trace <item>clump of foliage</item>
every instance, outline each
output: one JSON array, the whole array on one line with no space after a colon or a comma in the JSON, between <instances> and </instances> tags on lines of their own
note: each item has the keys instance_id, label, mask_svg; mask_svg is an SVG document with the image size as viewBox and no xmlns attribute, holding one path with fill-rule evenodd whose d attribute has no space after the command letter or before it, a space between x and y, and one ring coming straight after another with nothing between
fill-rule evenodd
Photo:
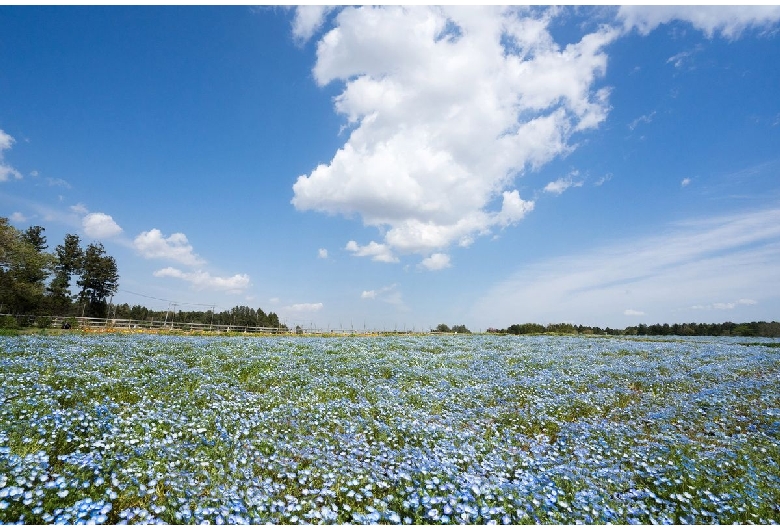
<instances>
[{"instance_id":1,"label":"clump of foliage","mask_svg":"<svg viewBox=\"0 0 780 530\"><path fill-rule=\"evenodd\" d=\"M439 324L435 330L436 332L449 333L472 333L464 324L459 325L455 325L451 327L445 324Z\"/></svg>"},{"instance_id":2,"label":"clump of foliage","mask_svg":"<svg viewBox=\"0 0 780 530\"><path fill-rule=\"evenodd\" d=\"M35 324L37 328L43 329L47 329L51 327L53 321L51 317L47 316L40 316L36 318Z\"/></svg>"},{"instance_id":3,"label":"clump of foliage","mask_svg":"<svg viewBox=\"0 0 780 530\"><path fill-rule=\"evenodd\" d=\"M17 319L11 315L0 315L0 329L4 329L8 330L13 329L18 329L19 325Z\"/></svg>"}]
</instances>

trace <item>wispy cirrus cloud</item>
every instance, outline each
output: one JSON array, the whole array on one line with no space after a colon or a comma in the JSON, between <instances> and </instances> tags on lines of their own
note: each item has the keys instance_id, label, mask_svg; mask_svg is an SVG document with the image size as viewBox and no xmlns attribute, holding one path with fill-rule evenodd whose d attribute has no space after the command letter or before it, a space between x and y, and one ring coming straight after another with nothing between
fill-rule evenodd
<instances>
[{"instance_id":1,"label":"wispy cirrus cloud","mask_svg":"<svg viewBox=\"0 0 780 530\"><path fill-rule=\"evenodd\" d=\"M228 277L213 276L212 274L200 270L192 272L186 272L173 267L167 267L153 273L154 277L165 278L175 278L183 280L187 282L196 290L208 290L223 291L229 293L238 293L244 290L250 286L250 279L248 275L244 274L238 274Z\"/></svg>"},{"instance_id":2,"label":"wispy cirrus cloud","mask_svg":"<svg viewBox=\"0 0 780 530\"><path fill-rule=\"evenodd\" d=\"M69 182L65 181L64 179L47 177L46 180L47 185L51 187L60 187L66 189L71 189L72 187Z\"/></svg>"},{"instance_id":3,"label":"wispy cirrus cloud","mask_svg":"<svg viewBox=\"0 0 780 530\"><path fill-rule=\"evenodd\" d=\"M731 309L736 312L748 310L754 305L749 302L780 297L780 230L780 209L769 209L691 220L664 227L658 235L644 237L528 265L489 290L475 306L473 316L487 325L507 325L521 321L558 322L567 320L614 326L631 324L624 318L638 316L625 310L640 311L648 315L677 314L682 321L693 320L701 309ZM743 301L701 304L702 299ZM513 322L503 322L510 314Z\"/></svg>"},{"instance_id":4,"label":"wispy cirrus cloud","mask_svg":"<svg viewBox=\"0 0 780 530\"><path fill-rule=\"evenodd\" d=\"M582 187L585 181L581 180L574 180L579 175L579 171L573 171L568 175L551 182L546 185L543 191L547 193L551 193L558 196L571 187Z\"/></svg>"},{"instance_id":5,"label":"wispy cirrus cloud","mask_svg":"<svg viewBox=\"0 0 780 530\"><path fill-rule=\"evenodd\" d=\"M729 39L737 39L747 29L767 29L776 25L780 19L780 5L708 5L625 5L620 7L618 17L626 30L636 29L642 34L646 35L660 25L676 20L687 22L710 38L718 34Z\"/></svg>"},{"instance_id":6,"label":"wispy cirrus cloud","mask_svg":"<svg viewBox=\"0 0 780 530\"><path fill-rule=\"evenodd\" d=\"M324 304L320 302L316 303L298 303L289 305L284 307L284 311L294 313L308 313L317 312L321 310L324 306Z\"/></svg>"},{"instance_id":7,"label":"wispy cirrus cloud","mask_svg":"<svg viewBox=\"0 0 780 530\"><path fill-rule=\"evenodd\" d=\"M69 208L71 212L81 215L85 215L85 214L89 213L89 211L86 206L82 203L78 203L78 204L73 205Z\"/></svg>"},{"instance_id":8,"label":"wispy cirrus cloud","mask_svg":"<svg viewBox=\"0 0 780 530\"><path fill-rule=\"evenodd\" d=\"M609 174L604 175L598 179L592 184L597 187L601 186L612 179L613 175L611 173L607 173Z\"/></svg>"},{"instance_id":9,"label":"wispy cirrus cloud","mask_svg":"<svg viewBox=\"0 0 780 530\"><path fill-rule=\"evenodd\" d=\"M746 306L755 305L758 303L756 300L743 298L736 301L730 302L716 302L702 305L701 303L690 307L691 309L698 310L728 310L737 308L739 306Z\"/></svg>"},{"instance_id":10,"label":"wispy cirrus cloud","mask_svg":"<svg viewBox=\"0 0 780 530\"><path fill-rule=\"evenodd\" d=\"M404 303L402 294L397 283L389 285L378 289L364 290L361 295L361 299L368 300L376 300L394 306L397 310L407 311L408 309Z\"/></svg>"},{"instance_id":11,"label":"wispy cirrus cloud","mask_svg":"<svg viewBox=\"0 0 780 530\"><path fill-rule=\"evenodd\" d=\"M649 112L651 113L640 116L633 120L629 123L628 128L633 131L635 129L641 124L648 124L652 122L654 117L655 117L656 111Z\"/></svg>"},{"instance_id":12,"label":"wispy cirrus cloud","mask_svg":"<svg viewBox=\"0 0 780 530\"><path fill-rule=\"evenodd\" d=\"M683 51L676 54L672 56L667 60L667 64L672 64L675 68L680 69L686 66L691 64L693 56L700 51L701 51L702 47L698 46L692 50Z\"/></svg>"}]
</instances>

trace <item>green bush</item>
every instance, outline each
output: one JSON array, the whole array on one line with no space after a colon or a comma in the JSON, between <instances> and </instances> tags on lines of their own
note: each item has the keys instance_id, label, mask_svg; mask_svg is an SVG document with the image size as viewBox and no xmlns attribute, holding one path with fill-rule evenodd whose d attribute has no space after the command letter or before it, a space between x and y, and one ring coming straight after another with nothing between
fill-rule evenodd
<instances>
[{"instance_id":1,"label":"green bush","mask_svg":"<svg viewBox=\"0 0 780 530\"><path fill-rule=\"evenodd\" d=\"M51 317L45 316L39 316L38 318L37 316L35 323L36 327L40 328L41 329L46 329L50 327L51 327L53 321Z\"/></svg>"},{"instance_id":2,"label":"green bush","mask_svg":"<svg viewBox=\"0 0 780 530\"><path fill-rule=\"evenodd\" d=\"M4 315L0 317L0 329L18 329L19 327L17 319L13 316L9 315Z\"/></svg>"}]
</instances>

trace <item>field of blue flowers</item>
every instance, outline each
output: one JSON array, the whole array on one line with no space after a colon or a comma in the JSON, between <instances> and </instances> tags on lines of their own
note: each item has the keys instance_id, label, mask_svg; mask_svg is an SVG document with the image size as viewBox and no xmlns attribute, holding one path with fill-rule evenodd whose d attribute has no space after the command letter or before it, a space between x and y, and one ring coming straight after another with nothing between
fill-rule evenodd
<instances>
[{"instance_id":1,"label":"field of blue flowers","mask_svg":"<svg viewBox=\"0 0 780 530\"><path fill-rule=\"evenodd\" d=\"M477 523L777 523L780 519L780 349L724 338L633 340L619 338L452 336L317 338L217 337L73 334L0 337L0 522L7 523Z\"/></svg>"}]
</instances>

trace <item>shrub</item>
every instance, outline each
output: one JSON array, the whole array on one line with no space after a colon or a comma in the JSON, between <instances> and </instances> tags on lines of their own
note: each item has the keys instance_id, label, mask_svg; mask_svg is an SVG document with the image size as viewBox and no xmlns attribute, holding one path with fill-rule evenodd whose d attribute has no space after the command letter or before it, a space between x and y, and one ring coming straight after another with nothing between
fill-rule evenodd
<instances>
[{"instance_id":1,"label":"shrub","mask_svg":"<svg viewBox=\"0 0 780 530\"><path fill-rule=\"evenodd\" d=\"M4 315L0 317L0 329L18 329L19 327L17 319L11 315Z\"/></svg>"},{"instance_id":2,"label":"shrub","mask_svg":"<svg viewBox=\"0 0 780 530\"><path fill-rule=\"evenodd\" d=\"M36 327L40 328L41 329L46 329L50 327L51 327L52 323L53 322L51 317L47 316L39 316L38 318L37 316L35 323Z\"/></svg>"}]
</instances>

